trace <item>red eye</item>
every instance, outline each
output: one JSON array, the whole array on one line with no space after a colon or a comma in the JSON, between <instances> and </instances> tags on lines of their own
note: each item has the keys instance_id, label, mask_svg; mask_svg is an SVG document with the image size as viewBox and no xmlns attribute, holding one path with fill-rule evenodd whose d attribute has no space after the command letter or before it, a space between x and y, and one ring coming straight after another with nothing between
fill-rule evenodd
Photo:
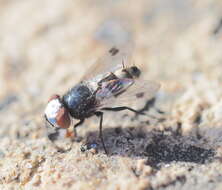
<instances>
[{"instance_id":1,"label":"red eye","mask_svg":"<svg viewBox=\"0 0 222 190\"><path fill-rule=\"evenodd\" d=\"M56 117L57 124L62 128L69 128L69 127L71 123L68 111L67 112L66 108L62 107L62 109L61 107Z\"/></svg>"},{"instance_id":2,"label":"red eye","mask_svg":"<svg viewBox=\"0 0 222 190\"><path fill-rule=\"evenodd\" d=\"M49 102L54 99L60 99L60 96L57 94L55 94L51 96L48 101Z\"/></svg>"}]
</instances>

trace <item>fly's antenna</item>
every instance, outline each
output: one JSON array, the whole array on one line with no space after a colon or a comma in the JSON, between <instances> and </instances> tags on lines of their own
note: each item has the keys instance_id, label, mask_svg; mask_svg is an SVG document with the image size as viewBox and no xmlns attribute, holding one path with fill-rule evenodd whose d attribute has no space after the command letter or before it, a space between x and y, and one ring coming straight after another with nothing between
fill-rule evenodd
<instances>
[{"instance_id":1,"label":"fly's antenna","mask_svg":"<svg viewBox=\"0 0 222 190\"><path fill-rule=\"evenodd\" d=\"M136 60L132 58L131 61L132 62L132 66L136 67L135 61Z\"/></svg>"},{"instance_id":2,"label":"fly's antenna","mask_svg":"<svg viewBox=\"0 0 222 190\"><path fill-rule=\"evenodd\" d=\"M124 70L125 68L125 66L124 59L122 59L122 66Z\"/></svg>"}]
</instances>

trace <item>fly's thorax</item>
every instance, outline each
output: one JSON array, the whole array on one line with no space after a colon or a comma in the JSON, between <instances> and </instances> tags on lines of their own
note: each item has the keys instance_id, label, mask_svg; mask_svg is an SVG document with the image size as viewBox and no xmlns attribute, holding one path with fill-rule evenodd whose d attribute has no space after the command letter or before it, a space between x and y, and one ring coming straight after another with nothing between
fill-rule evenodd
<instances>
[{"instance_id":1,"label":"fly's thorax","mask_svg":"<svg viewBox=\"0 0 222 190\"><path fill-rule=\"evenodd\" d=\"M84 85L89 86L87 87L91 90L89 91L95 92L97 90L98 86L98 80L90 80L84 83L86 84Z\"/></svg>"},{"instance_id":2,"label":"fly's thorax","mask_svg":"<svg viewBox=\"0 0 222 190\"><path fill-rule=\"evenodd\" d=\"M86 83L87 82L81 82L81 83L76 85L63 96L62 101L65 106L69 112L70 116L75 119L83 119L89 116L90 115L92 115L92 108L94 108L96 102L94 92L95 94L95 90L91 89L93 88L91 83L90 82ZM98 89L98 85L96 85L97 87Z\"/></svg>"},{"instance_id":3,"label":"fly's thorax","mask_svg":"<svg viewBox=\"0 0 222 190\"><path fill-rule=\"evenodd\" d=\"M60 96L58 95L54 95L50 98L45 110L45 117L47 121L48 121L51 126L58 128L67 128L70 126L71 122L68 110L66 109L60 99Z\"/></svg>"}]
</instances>

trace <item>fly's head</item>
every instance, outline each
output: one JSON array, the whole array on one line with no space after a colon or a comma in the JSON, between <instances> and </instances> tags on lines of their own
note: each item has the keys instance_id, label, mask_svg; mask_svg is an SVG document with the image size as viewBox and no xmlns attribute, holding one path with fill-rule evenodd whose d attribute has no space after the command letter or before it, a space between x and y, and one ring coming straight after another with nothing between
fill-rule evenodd
<instances>
[{"instance_id":1,"label":"fly's head","mask_svg":"<svg viewBox=\"0 0 222 190\"><path fill-rule=\"evenodd\" d=\"M65 107L63 104L59 95L53 95L49 100L45 110L45 118L48 123L53 127L58 129L60 128L65 129L69 127L71 123L70 114L69 116L69 111Z\"/></svg>"}]
</instances>

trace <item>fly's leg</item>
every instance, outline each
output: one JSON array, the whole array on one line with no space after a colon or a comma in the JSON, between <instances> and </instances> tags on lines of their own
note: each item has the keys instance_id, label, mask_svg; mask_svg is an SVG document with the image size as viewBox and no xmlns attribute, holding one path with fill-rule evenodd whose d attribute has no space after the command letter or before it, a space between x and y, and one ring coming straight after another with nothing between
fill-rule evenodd
<instances>
[{"instance_id":1,"label":"fly's leg","mask_svg":"<svg viewBox=\"0 0 222 190\"><path fill-rule=\"evenodd\" d=\"M115 108L108 107L102 108L102 110L111 111L115 111L115 112L119 111L128 110L133 112L137 114L145 115L145 113L141 112L129 107L123 106L121 107L113 107Z\"/></svg>"},{"instance_id":2,"label":"fly's leg","mask_svg":"<svg viewBox=\"0 0 222 190\"><path fill-rule=\"evenodd\" d=\"M60 134L59 133L59 129L56 128L54 133L51 133L47 135L47 136L49 140L53 146L57 151L57 152L64 153L70 151L72 147L71 147L67 149L62 148L57 145L56 144L55 142L58 138Z\"/></svg>"},{"instance_id":3,"label":"fly's leg","mask_svg":"<svg viewBox=\"0 0 222 190\"><path fill-rule=\"evenodd\" d=\"M53 143L54 143L54 141L58 139L59 133L59 132L56 128L54 133L48 133L47 136L49 140Z\"/></svg>"},{"instance_id":4,"label":"fly's leg","mask_svg":"<svg viewBox=\"0 0 222 190\"><path fill-rule=\"evenodd\" d=\"M77 137L77 133L76 128L82 124L83 124L84 120L85 119L81 119L80 121L73 126L73 131L75 135L75 137Z\"/></svg>"},{"instance_id":5,"label":"fly's leg","mask_svg":"<svg viewBox=\"0 0 222 190\"><path fill-rule=\"evenodd\" d=\"M108 152L105 146L104 140L103 137L102 129L103 117L103 112L96 112L96 116L100 117L99 132L99 136L101 140L103 148L106 154L108 154Z\"/></svg>"},{"instance_id":6,"label":"fly's leg","mask_svg":"<svg viewBox=\"0 0 222 190\"><path fill-rule=\"evenodd\" d=\"M144 111L148 111L147 112L152 108L154 107L156 101L155 97L151 99L146 102L143 108L139 109L138 112L142 112L143 114ZM139 116L138 115L137 113L135 117Z\"/></svg>"},{"instance_id":7,"label":"fly's leg","mask_svg":"<svg viewBox=\"0 0 222 190\"><path fill-rule=\"evenodd\" d=\"M107 107L101 109L107 111L112 111L116 112L126 110L128 110L133 112L137 115L135 116L140 115L144 115L154 119L158 119L154 116L146 114L139 110L139 111L129 107L125 106L120 106L122 107L113 107L115 108Z\"/></svg>"},{"instance_id":8,"label":"fly's leg","mask_svg":"<svg viewBox=\"0 0 222 190\"><path fill-rule=\"evenodd\" d=\"M146 102L143 108L139 109L138 112L143 112L144 114L145 110L147 113L152 107L158 114L162 114L166 113L155 106L156 98L155 97L151 99ZM135 117L136 119L138 116L138 114L136 114ZM154 118L156 117L152 116L150 117ZM159 118L155 118L158 119L159 121Z\"/></svg>"}]
</instances>

